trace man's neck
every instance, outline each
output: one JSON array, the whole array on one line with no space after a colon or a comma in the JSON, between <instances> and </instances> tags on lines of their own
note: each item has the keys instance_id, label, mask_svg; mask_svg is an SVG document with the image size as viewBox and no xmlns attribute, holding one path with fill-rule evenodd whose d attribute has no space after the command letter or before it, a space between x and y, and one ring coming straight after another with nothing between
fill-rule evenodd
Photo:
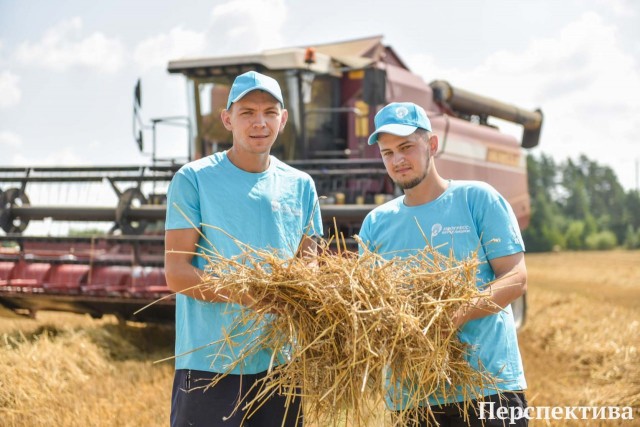
<instances>
[{"instance_id":1,"label":"man's neck","mask_svg":"<svg viewBox=\"0 0 640 427\"><path fill-rule=\"evenodd\" d=\"M266 171L270 165L270 157L269 153L260 154L241 152L233 147L227 150L227 156L230 162L240 169L252 173L260 173Z\"/></svg>"},{"instance_id":2,"label":"man's neck","mask_svg":"<svg viewBox=\"0 0 640 427\"><path fill-rule=\"evenodd\" d=\"M445 192L449 184L449 181L442 178L434 169L421 183L414 187L405 191L405 195L404 204L407 206L416 206L428 203L436 199Z\"/></svg>"}]
</instances>

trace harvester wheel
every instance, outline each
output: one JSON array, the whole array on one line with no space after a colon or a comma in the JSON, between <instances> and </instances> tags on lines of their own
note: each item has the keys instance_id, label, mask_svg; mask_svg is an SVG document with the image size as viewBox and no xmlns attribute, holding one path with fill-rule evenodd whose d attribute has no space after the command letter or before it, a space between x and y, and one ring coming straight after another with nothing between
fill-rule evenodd
<instances>
[{"instance_id":1,"label":"harvester wheel","mask_svg":"<svg viewBox=\"0 0 640 427\"><path fill-rule=\"evenodd\" d=\"M22 233L26 228L29 222L29 219L22 219L13 215L12 214L12 208L17 207L30 206L30 201L26 194L19 188L10 188L1 194L0 201L0 227L7 233Z\"/></svg>"},{"instance_id":2,"label":"harvester wheel","mask_svg":"<svg viewBox=\"0 0 640 427\"><path fill-rule=\"evenodd\" d=\"M132 220L128 217L132 207L136 207L147 204L147 200L139 188L136 187L125 190L120 196L116 212L116 221L123 235L138 235L143 233L148 223L146 220Z\"/></svg>"}]
</instances>

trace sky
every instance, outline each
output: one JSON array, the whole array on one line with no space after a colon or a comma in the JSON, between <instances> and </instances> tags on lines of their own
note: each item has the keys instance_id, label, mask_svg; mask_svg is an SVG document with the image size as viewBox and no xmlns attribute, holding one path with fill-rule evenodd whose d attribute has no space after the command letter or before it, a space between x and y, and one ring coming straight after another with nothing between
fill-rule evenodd
<instances>
[{"instance_id":1,"label":"sky","mask_svg":"<svg viewBox=\"0 0 640 427\"><path fill-rule=\"evenodd\" d=\"M582 155L614 169L625 190L636 188L640 155L640 9L640 2L629 0L440 0L406 0L400 3L377 0L361 1L335 0L311 1L277 0L193 0L88 2L84 1L0 0L0 166L150 164L150 156L139 152L132 134L133 89L137 79L142 78L142 117L147 123L151 118L187 115L186 83L182 75L170 75L166 70L169 59L252 53L271 48L324 43L378 35L426 82L441 78L458 87L532 110L540 107L545 114L540 146L532 151L551 155L557 162ZM170 130L159 134L158 149L159 155L186 155L186 131ZM520 129L505 125L505 131L519 135Z\"/></svg>"}]
</instances>

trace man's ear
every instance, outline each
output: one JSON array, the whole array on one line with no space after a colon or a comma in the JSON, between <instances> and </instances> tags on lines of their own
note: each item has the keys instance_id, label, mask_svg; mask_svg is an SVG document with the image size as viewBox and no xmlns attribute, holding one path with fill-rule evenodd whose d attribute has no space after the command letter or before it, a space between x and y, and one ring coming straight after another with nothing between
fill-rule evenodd
<instances>
[{"instance_id":1,"label":"man's ear","mask_svg":"<svg viewBox=\"0 0 640 427\"><path fill-rule=\"evenodd\" d=\"M282 112L281 120L279 128L279 131L282 131L284 128L288 119L288 111L285 109L283 109Z\"/></svg>"},{"instance_id":2,"label":"man's ear","mask_svg":"<svg viewBox=\"0 0 640 427\"><path fill-rule=\"evenodd\" d=\"M220 117L222 122L224 126L228 131L232 131L232 127L230 119L231 114L229 110L225 109L226 110L222 110Z\"/></svg>"},{"instance_id":3,"label":"man's ear","mask_svg":"<svg viewBox=\"0 0 640 427\"><path fill-rule=\"evenodd\" d=\"M429 139L428 143L430 155L433 156L437 153L439 146L439 140L437 135L433 133Z\"/></svg>"}]
</instances>

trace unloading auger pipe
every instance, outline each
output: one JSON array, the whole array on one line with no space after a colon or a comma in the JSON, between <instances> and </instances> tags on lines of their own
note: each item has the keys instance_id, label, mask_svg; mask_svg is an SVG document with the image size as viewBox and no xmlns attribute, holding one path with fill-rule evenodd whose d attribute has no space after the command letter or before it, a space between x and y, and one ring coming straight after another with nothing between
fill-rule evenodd
<instances>
[{"instance_id":1,"label":"unloading auger pipe","mask_svg":"<svg viewBox=\"0 0 640 427\"><path fill-rule=\"evenodd\" d=\"M442 80L437 80L430 83L430 86L433 90L434 99L438 104L450 107L453 111L465 114L484 116L491 116L522 125L524 129L522 143L522 148L532 148L538 145L543 121L543 112L539 109L532 111L526 110L513 105L467 91L453 86L447 82Z\"/></svg>"}]
</instances>

